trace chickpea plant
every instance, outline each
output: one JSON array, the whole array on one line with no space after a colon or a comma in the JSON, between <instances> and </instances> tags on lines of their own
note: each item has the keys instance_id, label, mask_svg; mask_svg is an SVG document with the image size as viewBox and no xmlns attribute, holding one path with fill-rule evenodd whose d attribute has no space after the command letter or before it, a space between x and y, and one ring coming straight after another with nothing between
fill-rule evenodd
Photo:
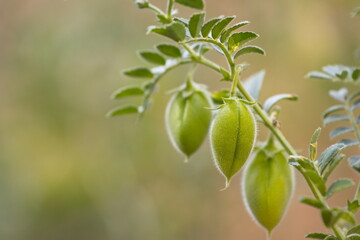
<instances>
[{"instance_id":1,"label":"chickpea plant","mask_svg":"<svg viewBox=\"0 0 360 240\"><path fill-rule=\"evenodd\" d=\"M327 148L318 155L317 142L321 129L316 130L310 140L308 156L299 156L279 128L278 115L280 109L277 104L282 100L297 101L297 96L290 94L280 94L270 97L263 103L257 101L265 74L261 71L244 80L240 79L241 74L246 70L247 64L237 62L245 55L252 53L265 55L264 49L248 44L260 36L253 31L238 31L250 22L241 21L229 26L235 20L235 16L213 18L206 21L203 0L168 0L167 10L163 11L147 0L135 0L136 5L141 9L147 9L155 13L158 25L148 27L148 33L156 34L168 39L170 43L161 43L155 46L153 50L139 50L139 56L153 67L139 67L123 71L125 75L134 78L146 79L143 84L122 87L113 94L113 99L120 99L131 96L143 96L143 102L141 106L130 105L122 106L112 110L107 115L111 117L134 113L141 115L149 108L152 96L163 76L171 70L183 65L191 65L183 85L172 91L173 95L167 106L165 118L168 135L175 148L188 160L201 145L209 131L212 152L216 168L225 178L225 189L229 186L231 179L246 164L242 180L242 193L247 209L259 225L265 228L269 236L280 221L285 213L293 191L294 176L291 165L301 173L314 196L300 198L301 202L319 209L323 223L333 233L309 233L306 238L333 240L360 240L360 225L357 225L355 215L359 209L360 187L356 190L354 199L348 200L344 208L330 207L326 200L336 193L356 184L350 179L339 179L330 184L326 183L330 175L345 156L341 151L346 148L360 145L360 116L356 116L356 110L360 105L360 91L350 93L346 88L330 91L330 95L340 103L324 111L323 117L325 126L333 122L348 121L347 126L336 128L331 132L330 137L334 138L350 132L354 133L354 139L343 139ZM308 77L360 84L360 67L325 66L322 71L310 72ZM229 89L210 92L206 87L195 82L192 75L200 63L218 73L220 81L229 81ZM174 7L175 3L198 10L188 19L177 17L178 12ZM205 56L209 50L215 50L224 57L227 63L226 69ZM257 141L257 122L264 125L269 130L268 139L264 144ZM351 156L348 162L360 174L360 156ZM356 17L360 12L358 8L351 14Z\"/></svg>"}]
</instances>

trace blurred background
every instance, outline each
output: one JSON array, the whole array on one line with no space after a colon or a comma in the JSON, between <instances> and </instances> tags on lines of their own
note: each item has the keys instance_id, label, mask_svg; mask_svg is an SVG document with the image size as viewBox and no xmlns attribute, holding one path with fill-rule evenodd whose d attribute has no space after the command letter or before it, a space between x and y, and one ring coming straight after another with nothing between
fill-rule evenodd
<instances>
[{"instance_id":1,"label":"blurred background","mask_svg":"<svg viewBox=\"0 0 360 240\"><path fill-rule=\"evenodd\" d=\"M183 163L183 157L174 150L169 141L164 126L164 110L169 97L165 92L183 83L186 67L173 71L163 79L160 90L154 95L153 105L142 121L137 122L135 115L111 119L104 117L108 110L125 102L110 101L109 96L116 89L129 83L140 83L141 80L125 78L120 70L143 64L136 54L137 49L150 49L155 44L167 40L158 36L145 34L147 26L155 23L153 13L138 10L131 0L60 0L56 1L38 0L12 0L0 2L0 240L80 240L172 240L265 239L265 231L258 227L245 210L240 193L239 174L235 178L227 191L218 191L224 186L224 179L214 168L207 140L187 165ZM286 102L282 104L281 125L286 136L300 152L306 154L308 141L314 129L321 125L320 113L335 102L328 97L328 89L339 89L342 85L319 80L304 79L304 74L328 64L360 65L353 53L360 44L360 18L349 18L349 12L360 3L356 0L298 1L276 0L222 0L206 0L207 18L223 15L237 15L237 21L249 20L253 23L245 28L259 33L261 37L256 43L267 51L267 56L247 56L247 62L251 64L247 75L266 68L266 76L261 100L277 93L296 93L300 98L300 102ZM273 233L273 240L304 239L304 235L312 231L324 231L318 211L298 202L298 197L310 194L302 178L297 174L296 190L287 214ZM208 83L211 90L228 87L229 83L219 83L219 76L201 66L196 76L197 82ZM359 182L358 175L343 161L333 177L350 177ZM343 206L346 198L352 198L354 187L334 197L331 206ZM321 150L329 145L328 134L332 127L324 129L319 145ZM181 16L188 17L192 11L179 6ZM154 4L164 8L166 0L153 0ZM222 62L221 56L212 52L209 58ZM264 139L268 133L262 128L259 134L260 139ZM358 154L358 149L347 149L348 154ZM131 99L133 104L142 99ZM354 85L347 85L354 91Z\"/></svg>"}]
</instances>

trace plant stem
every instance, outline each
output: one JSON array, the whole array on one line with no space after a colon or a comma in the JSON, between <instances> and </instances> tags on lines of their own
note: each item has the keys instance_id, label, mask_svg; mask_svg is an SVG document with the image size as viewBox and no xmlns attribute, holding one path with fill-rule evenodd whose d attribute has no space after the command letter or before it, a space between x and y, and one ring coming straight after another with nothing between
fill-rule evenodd
<instances>
[{"instance_id":1,"label":"plant stem","mask_svg":"<svg viewBox=\"0 0 360 240\"><path fill-rule=\"evenodd\" d=\"M181 43L182 46L189 52L191 56L194 61L204 65L220 73L222 73L222 69L220 66L213 62L202 56L197 54L194 50L191 49L191 47L184 43ZM227 71L223 70L224 71L226 72Z\"/></svg>"},{"instance_id":2,"label":"plant stem","mask_svg":"<svg viewBox=\"0 0 360 240\"><path fill-rule=\"evenodd\" d=\"M336 225L335 224L332 228L332 229L334 232L338 240L343 240L345 239L344 235L341 231L339 227Z\"/></svg>"},{"instance_id":3,"label":"plant stem","mask_svg":"<svg viewBox=\"0 0 360 240\"><path fill-rule=\"evenodd\" d=\"M235 71L232 84L230 92L230 97L235 97L236 95L236 90L238 82L242 68L239 66L238 66Z\"/></svg>"},{"instance_id":4,"label":"plant stem","mask_svg":"<svg viewBox=\"0 0 360 240\"><path fill-rule=\"evenodd\" d=\"M173 8L174 0L168 0L167 13L167 20L168 18L171 22L172 16L172 12Z\"/></svg>"},{"instance_id":5,"label":"plant stem","mask_svg":"<svg viewBox=\"0 0 360 240\"><path fill-rule=\"evenodd\" d=\"M195 38L197 39L192 39L183 43L187 44L185 43L200 42L205 42L210 43L215 45L221 49L225 56L230 69L231 77L231 79L233 79L235 70L235 64L233 59L231 55L228 50L224 47L224 45L217 41L212 39L206 38Z\"/></svg>"},{"instance_id":6,"label":"plant stem","mask_svg":"<svg viewBox=\"0 0 360 240\"><path fill-rule=\"evenodd\" d=\"M150 3L149 2L147 8L151 10L157 14L162 16L166 17L165 13L157 7L154 5Z\"/></svg>"}]
</instances>

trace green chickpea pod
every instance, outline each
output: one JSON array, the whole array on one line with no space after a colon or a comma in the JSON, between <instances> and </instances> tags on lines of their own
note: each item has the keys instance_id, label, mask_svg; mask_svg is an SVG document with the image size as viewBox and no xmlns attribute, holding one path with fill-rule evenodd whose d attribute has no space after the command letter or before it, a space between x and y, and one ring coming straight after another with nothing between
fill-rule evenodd
<instances>
[{"instance_id":1,"label":"green chickpea pod","mask_svg":"<svg viewBox=\"0 0 360 240\"><path fill-rule=\"evenodd\" d=\"M180 153L184 154L187 160L202 144L208 132L212 118L212 113L210 109L212 104L207 92L199 85L194 83L189 76L186 83L178 92L174 94L167 107L165 119L166 121L167 131L173 145Z\"/></svg>"},{"instance_id":2,"label":"green chickpea pod","mask_svg":"<svg viewBox=\"0 0 360 240\"><path fill-rule=\"evenodd\" d=\"M282 149L276 146L271 135L266 146L261 148L256 152L244 171L242 182L243 198L248 211L253 216L257 223L266 228L270 236L272 231L280 221L285 213L292 194L293 184L293 172L288 164L287 159Z\"/></svg>"}]
</instances>

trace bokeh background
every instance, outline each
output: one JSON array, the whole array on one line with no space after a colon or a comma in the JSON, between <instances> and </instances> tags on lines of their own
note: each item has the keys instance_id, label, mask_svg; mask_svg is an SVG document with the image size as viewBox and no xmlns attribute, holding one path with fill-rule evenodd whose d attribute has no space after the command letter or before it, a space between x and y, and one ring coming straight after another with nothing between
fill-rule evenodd
<instances>
[{"instance_id":1,"label":"bokeh background","mask_svg":"<svg viewBox=\"0 0 360 240\"><path fill-rule=\"evenodd\" d=\"M104 115L111 108L129 101L112 102L109 97L114 90L129 83L140 83L139 80L126 78L119 73L123 69L143 64L135 52L139 49L149 49L156 43L167 40L158 36L145 36L147 25L155 23L153 13L138 10L130 0L29 0L1 0L0 6L0 240L80 240L172 240L265 239L265 232L256 225L245 210L240 193L239 174L228 190L219 192L225 182L213 165L207 140L187 165L183 163L183 157L175 151L168 140L164 126L164 109L169 97L165 92L183 83L185 67L174 71L164 78L151 108L142 121L136 121L135 115L109 120ZM262 36L256 43L267 51L267 56L247 56L247 62L251 64L247 75L266 68L266 76L261 100L277 93L297 93L301 101L282 104L281 123L283 132L300 152L306 153L308 140L315 128L321 125L320 112L335 102L328 97L328 89L339 89L341 85L319 80L304 79L305 74L324 65L340 63L351 65L360 65L353 53L360 44L360 18L349 18L349 12L360 3L356 0L329 0L325 1L303 0L294 1L280 0L207 0L208 18L220 15L237 15L237 20L249 20L253 23L245 28L257 32ZM311 195L303 180L297 175L296 190L287 214L273 234L273 240L299 240L310 231L326 231L316 210L297 202L298 196ZM219 83L219 76L201 66L195 80L208 84L211 90L228 87L228 83ZM351 177L359 183L359 177L343 161L333 177ZM346 198L352 198L353 188L333 197L332 206L343 206ZM328 139L329 128L325 128L319 143L321 150L331 143ZM191 10L179 6L181 15L186 17L191 14ZM165 7L165 0L152 0L154 4ZM221 62L221 56L214 53L208 57ZM259 135L262 140L268 133L262 128ZM347 149L348 154L358 154L358 149ZM133 103L140 103L140 99L129 99ZM347 85L354 91L354 85Z\"/></svg>"}]
</instances>

